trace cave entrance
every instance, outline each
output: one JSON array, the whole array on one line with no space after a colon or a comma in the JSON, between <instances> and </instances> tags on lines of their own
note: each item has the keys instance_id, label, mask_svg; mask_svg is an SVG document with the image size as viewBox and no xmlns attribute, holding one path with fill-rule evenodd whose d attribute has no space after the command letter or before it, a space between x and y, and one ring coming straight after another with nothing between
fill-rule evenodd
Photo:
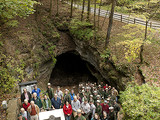
<instances>
[{"instance_id":1,"label":"cave entrance","mask_svg":"<svg viewBox=\"0 0 160 120\"><path fill-rule=\"evenodd\" d=\"M97 80L91 73L87 67L87 63L88 65L89 63L81 59L80 55L77 53L73 51L71 52L64 53L60 55L56 58L57 60L57 62L53 70L50 78L50 83L54 86L52 87L61 86L63 88L70 88L68 89L74 88L78 88L79 83L84 82L97 82Z\"/></svg>"}]
</instances>

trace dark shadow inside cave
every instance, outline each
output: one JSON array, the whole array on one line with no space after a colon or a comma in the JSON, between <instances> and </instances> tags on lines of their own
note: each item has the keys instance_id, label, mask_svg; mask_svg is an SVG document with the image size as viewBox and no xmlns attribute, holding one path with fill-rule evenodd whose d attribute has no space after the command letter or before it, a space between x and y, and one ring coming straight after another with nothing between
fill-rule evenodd
<instances>
[{"instance_id":1,"label":"dark shadow inside cave","mask_svg":"<svg viewBox=\"0 0 160 120\"><path fill-rule=\"evenodd\" d=\"M91 73L87 67L87 64L92 65L82 59L81 60L80 55L73 51L71 52L63 53L57 57L57 62L53 70L51 75L50 82L53 86L76 86L81 82L97 82L97 80Z\"/></svg>"}]
</instances>

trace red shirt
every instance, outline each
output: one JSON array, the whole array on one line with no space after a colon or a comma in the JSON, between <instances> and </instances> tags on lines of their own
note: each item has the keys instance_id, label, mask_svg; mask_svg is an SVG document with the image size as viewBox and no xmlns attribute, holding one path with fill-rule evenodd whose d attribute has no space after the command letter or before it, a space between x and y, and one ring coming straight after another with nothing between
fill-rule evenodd
<instances>
[{"instance_id":1,"label":"red shirt","mask_svg":"<svg viewBox=\"0 0 160 120\"><path fill-rule=\"evenodd\" d=\"M30 108L32 109L30 115L33 116L37 114L36 111L35 106Z\"/></svg>"},{"instance_id":2,"label":"red shirt","mask_svg":"<svg viewBox=\"0 0 160 120\"><path fill-rule=\"evenodd\" d=\"M108 115L109 111L109 105L108 104L104 105L104 103L101 104L102 108L102 111L106 111Z\"/></svg>"},{"instance_id":3,"label":"red shirt","mask_svg":"<svg viewBox=\"0 0 160 120\"><path fill-rule=\"evenodd\" d=\"M27 106L24 102L22 106L25 110L26 112L27 110L30 105L30 103L27 104Z\"/></svg>"},{"instance_id":4,"label":"red shirt","mask_svg":"<svg viewBox=\"0 0 160 120\"><path fill-rule=\"evenodd\" d=\"M69 104L67 109L66 105L63 106L63 111L65 115L71 114L70 115L72 114L72 108L70 104Z\"/></svg>"}]
</instances>

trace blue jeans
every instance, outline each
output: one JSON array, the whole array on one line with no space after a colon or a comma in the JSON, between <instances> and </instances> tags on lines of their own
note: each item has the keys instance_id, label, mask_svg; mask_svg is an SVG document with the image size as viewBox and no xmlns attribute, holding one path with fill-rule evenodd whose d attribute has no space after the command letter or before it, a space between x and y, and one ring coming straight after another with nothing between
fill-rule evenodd
<instances>
[{"instance_id":1,"label":"blue jeans","mask_svg":"<svg viewBox=\"0 0 160 120\"><path fill-rule=\"evenodd\" d=\"M71 115L69 116L65 115L65 120L70 120L71 119Z\"/></svg>"}]
</instances>

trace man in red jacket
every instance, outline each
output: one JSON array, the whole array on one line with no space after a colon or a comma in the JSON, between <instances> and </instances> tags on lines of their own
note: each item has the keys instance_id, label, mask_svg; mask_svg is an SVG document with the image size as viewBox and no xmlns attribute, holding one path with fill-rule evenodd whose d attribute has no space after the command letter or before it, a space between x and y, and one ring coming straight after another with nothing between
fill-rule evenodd
<instances>
[{"instance_id":1,"label":"man in red jacket","mask_svg":"<svg viewBox=\"0 0 160 120\"><path fill-rule=\"evenodd\" d=\"M101 104L102 108L102 114L103 112L104 110L108 115L109 111L109 105L108 105L106 100L105 99L104 103Z\"/></svg>"},{"instance_id":2,"label":"man in red jacket","mask_svg":"<svg viewBox=\"0 0 160 120\"><path fill-rule=\"evenodd\" d=\"M68 101L67 100L63 107L63 111L65 116L65 120L70 120L71 119L72 109L72 108Z\"/></svg>"},{"instance_id":3,"label":"man in red jacket","mask_svg":"<svg viewBox=\"0 0 160 120\"><path fill-rule=\"evenodd\" d=\"M30 105L30 102L29 104L27 99L25 99L23 105L22 106L25 110L26 112L27 110Z\"/></svg>"}]
</instances>

